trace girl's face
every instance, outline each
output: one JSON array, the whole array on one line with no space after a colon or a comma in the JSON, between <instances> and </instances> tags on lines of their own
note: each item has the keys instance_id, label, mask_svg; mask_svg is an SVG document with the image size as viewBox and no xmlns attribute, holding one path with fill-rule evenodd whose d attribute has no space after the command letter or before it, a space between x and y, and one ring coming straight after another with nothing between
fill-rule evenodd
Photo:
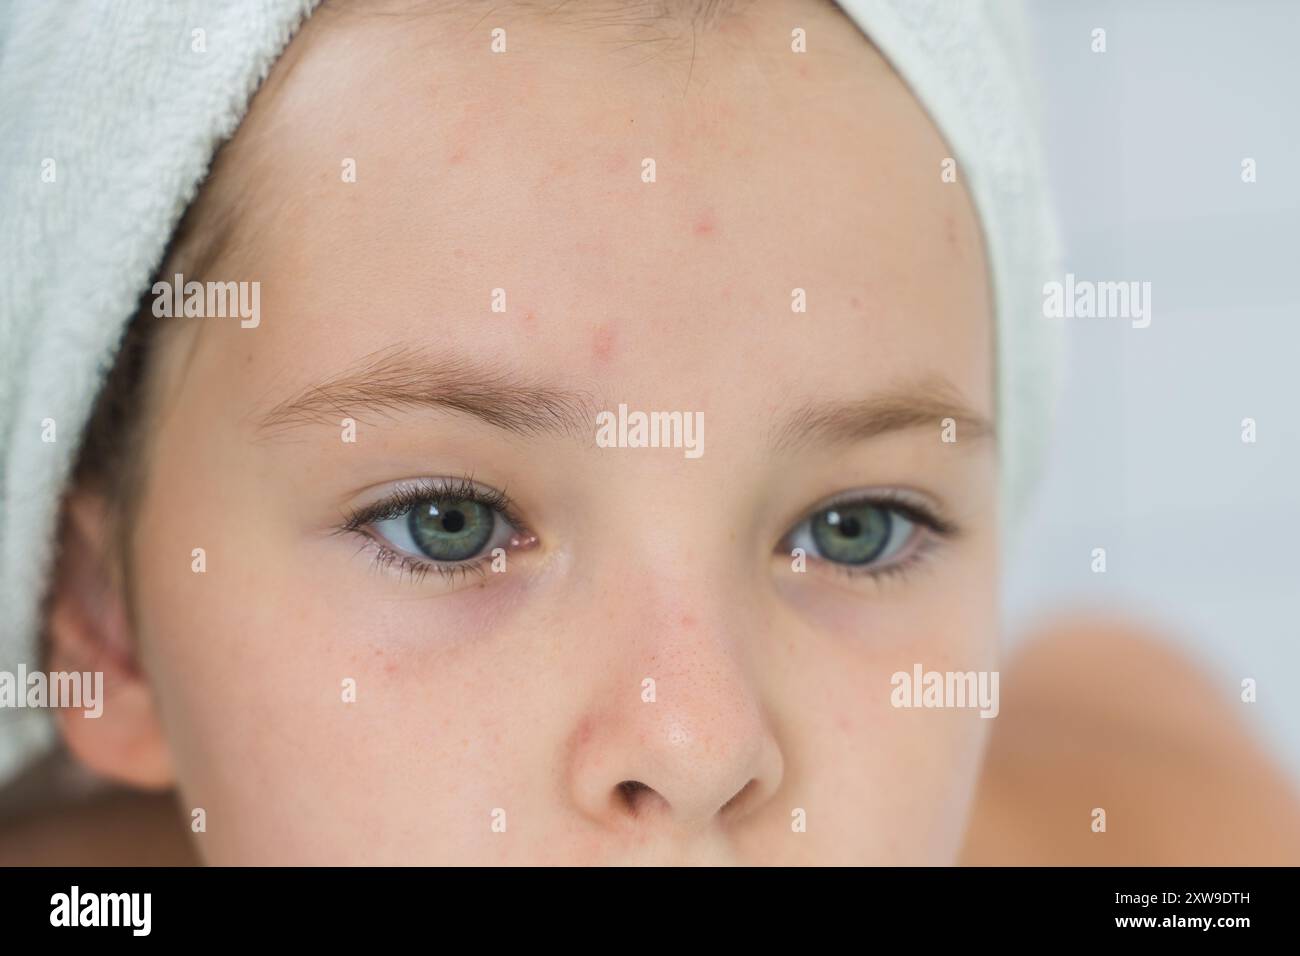
<instances>
[{"instance_id":1,"label":"girl's face","mask_svg":"<svg viewBox=\"0 0 1300 956\"><path fill-rule=\"evenodd\" d=\"M957 855L987 723L976 710L892 707L894 672L992 670L996 665L997 522L990 297L978 229L964 186L941 178L947 148L907 90L851 24L832 8L793 2L755 5L743 13L663 43L627 36L628 28L522 14L385 16L324 11L303 27L219 164L202 202L228 210L217 257L198 279L260 282L260 322L175 318L151 396L146 474L131 550L133 635L183 809L206 811L196 847L209 863L944 863ZM680 447L610 447L598 440L597 413L636 412L681 412ZM791 52L793 29L805 30L808 53ZM505 28L506 52L491 52L494 27Z\"/></svg>"}]
</instances>

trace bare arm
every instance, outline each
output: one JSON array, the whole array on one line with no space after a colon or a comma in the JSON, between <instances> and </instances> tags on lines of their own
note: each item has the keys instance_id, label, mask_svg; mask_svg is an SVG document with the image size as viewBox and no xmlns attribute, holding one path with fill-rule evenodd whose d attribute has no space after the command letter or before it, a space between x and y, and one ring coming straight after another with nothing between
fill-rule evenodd
<instances>
[{"instance_id":1,"label":"bare arm","mask_svg":"<svg viewBox=\"0 0 1300 956\"><path fill-rule=\"evenodd\" d=\"M1237 678L1213 680L1165 644L1129 625L1095 620L1047 630L1012 661L1002 678L1002 711L996 723L963 860L966 864L1195 865L1300 865L1300 802L1292 785L1255 741L1249 723L1255 713L1234 696ZM1106 832L1092 832L1094 807L1106 810Z\"/></svg>"}]
</instances>

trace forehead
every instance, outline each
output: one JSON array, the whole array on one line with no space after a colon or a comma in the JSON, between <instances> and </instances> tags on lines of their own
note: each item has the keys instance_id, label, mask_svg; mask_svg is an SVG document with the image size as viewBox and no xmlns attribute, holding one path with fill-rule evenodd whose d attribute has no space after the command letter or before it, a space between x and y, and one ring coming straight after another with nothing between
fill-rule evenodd
<instances>
[{"instance_id":1,"label":"forehead","mask_svg":"<svg viewBox=\"0 0 1300 956\"><path fill-rule=\"evenodd\" d=\"M502 19L507 52L491 52L493 22L461 23L437 16L400 18L328 17L308 23L217 169L222 188L244 189L220 277L261 280L263 321L255 333L235 335L247 374L301 387L360 356L398 343L491 357L505 365L595 384L614 395L673 407L732 401L776 405L791 395L853 399L873 389L936 374L948 378L973 408L992 412L990 299L978 229L964 188L939 176L948 149L906 89L853 27L832 11L804 7L793 21L772 5L697 38L690 56L618 44L540 18ZM790 51L791 25L807 25L810 53Z\"/></svg>"}]
</instances>

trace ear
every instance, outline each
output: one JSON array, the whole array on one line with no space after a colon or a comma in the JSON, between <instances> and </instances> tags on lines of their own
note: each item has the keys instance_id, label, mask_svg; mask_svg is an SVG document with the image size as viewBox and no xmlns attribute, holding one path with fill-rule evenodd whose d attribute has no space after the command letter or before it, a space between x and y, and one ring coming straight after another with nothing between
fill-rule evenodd
<instances>
[{"instance_id":1,"label":"ear","mask_svg":"<svg viewBox=\"0 0 1300 956\"><path fill-rule=\"evenodd\" d=\"M110 510L102 495L77 489L65 501L57 560L47 616L48 666L52 672L103 672L99 717L88 717L82 708L60 708L53 712L65 743L84 766L109 779L147 789L165 789L173 784L172 764L151 688L138 663L127 610L128 606L120 559L110 538Z\"/></svg>"}]
</instances>

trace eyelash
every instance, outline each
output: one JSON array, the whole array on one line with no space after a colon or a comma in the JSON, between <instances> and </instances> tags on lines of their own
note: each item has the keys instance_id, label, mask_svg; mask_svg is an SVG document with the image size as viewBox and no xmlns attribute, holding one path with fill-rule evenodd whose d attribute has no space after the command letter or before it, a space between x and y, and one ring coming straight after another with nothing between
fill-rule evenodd
<instances>
[{"instance_id":1,"label":"eyelash","mask_svg":"<svg viewBox=\"0 0 1300 956\"><path fill-rule=\"evenodd\" d=\"M518 515L513 502L505 492L478 485L468 476L447 479L422 479L405 485L381 501L350 512L337 533L355 534L364 539L362 549L372 546L376 549L372 565L376 570L396 569L398 574L418 584L432 572L453 583L473 575L483 577L492 553L459 562L442 562L419 559L395 550L365 530L373 523L402 516L433 498L451 498L476 502L496 512L524 538L532 534ZM852 579L866 577L882 582L907 576L930 557L941 542L959 537L960 528L905 492L887 489L867 494L850 494L821 503L795 524L795 530L818 514L831 508L865 504L894 512L923 530L923 537L908 557L883 566L855 566L817 557L816 561Z\"/></svg>"},{"instance_id":2,"label":"eyelash","mask_svg":"<svg viewBox=\"0 0 1300 956\"><path fill-rule=\"evenodd\" d=\"M375 551L372 567L380 571L395 568L400 576L409 576L413 584L424 580L430 572L437 573L450 583L465 579L471 575L485 576L485 567L492 559L491 552L465 561L447 562L419 559L395 550L365 530L373 523L404 516L417 506L435 498L444 498L473 501L496 512L524 538L532 534L518 516L513 502L505 492L478 485L469 476L445 479L422 479L408 483L387 497L371 505L351 511L337 533L355 534L364 539L361 550L373 546Z\"/></svg>"}]
</instances>

